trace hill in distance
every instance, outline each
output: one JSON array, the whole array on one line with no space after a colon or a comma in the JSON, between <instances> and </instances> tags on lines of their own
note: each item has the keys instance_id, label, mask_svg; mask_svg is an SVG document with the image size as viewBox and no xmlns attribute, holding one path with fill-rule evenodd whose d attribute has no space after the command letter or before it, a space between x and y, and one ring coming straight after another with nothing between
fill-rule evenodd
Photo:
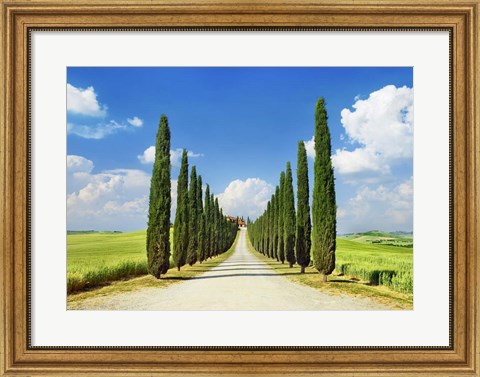
<instances>
[{"instance_id":1,"label":"hill in distance","mask_svg":"<svg viewBox=\"0 0 480 377\"><path fill-rule=\"evenodd\" d=\"M73 230L67 230L67 235L84 234L93 234L97 233L100 234L108 234L123 233L120 231L105 231L87 230L79 230L81 231Z\"/></svg>"},{"instance_id":2,"label":"hill in distance","mask_svg":"<svg viewBox=\"0 0 480 377\"><path fill-rule=\"evenodd\" d=\"M404 247L413 247L413 233L409 232L398 231L394 232L385 232L377 230L367 231L368 232L346 234L338 237L340 238L361 243L374 244L388 245Z\"/></svg>"}]
</instances>

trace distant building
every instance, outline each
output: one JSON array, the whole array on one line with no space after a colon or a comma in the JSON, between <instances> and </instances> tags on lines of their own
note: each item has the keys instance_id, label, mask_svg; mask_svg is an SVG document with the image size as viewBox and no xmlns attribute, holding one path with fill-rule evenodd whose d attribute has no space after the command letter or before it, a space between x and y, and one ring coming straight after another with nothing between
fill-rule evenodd
<instances>
[{"instance_id":1,"label":"distant building","mask_svg":"<svg viewBox=\"0 0 480 377\"><path fill-rule=\"evenodd\" d=\"M239 227L245 227L246 225L245 220L244 222L243 218L232 216L227 216L229 215L225 216L227 220L233 223L237 223Z\"/></svg>"}]
</instances>

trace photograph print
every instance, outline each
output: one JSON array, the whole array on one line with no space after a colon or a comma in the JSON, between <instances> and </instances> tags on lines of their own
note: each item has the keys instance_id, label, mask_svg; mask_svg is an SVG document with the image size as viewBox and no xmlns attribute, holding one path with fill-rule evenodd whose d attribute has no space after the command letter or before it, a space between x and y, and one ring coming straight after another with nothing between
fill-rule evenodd
<instances>
[{"instance_id":1,"label":"photograph print","mask_svg":"<svg viewBox=\"0 0 480 377\"><path fill-rule=\"evenodd\" d=\"M413 67L68 67L66 88L67 170L67 310L229 310L236 311L413 310Z\"/></svg>"}]
</instances>

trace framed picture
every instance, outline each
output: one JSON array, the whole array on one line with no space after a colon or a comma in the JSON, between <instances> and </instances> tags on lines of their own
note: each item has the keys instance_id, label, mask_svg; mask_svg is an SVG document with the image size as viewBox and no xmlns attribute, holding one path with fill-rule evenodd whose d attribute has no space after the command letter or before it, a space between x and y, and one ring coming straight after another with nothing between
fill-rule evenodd
<instances>
[{"instance_id":1,"label":"framed picture","mask_svg":"<svg viewBox=\"0 0 480 377\"><path fill-rule=\"evenodd\" d=\"M3 34L1 158L2 310L1 375L90 375L248 374L391 375L480 376L478 284L479 165L478 1L407 3L383 0L380 4L289 1L230 4L172 1L155 4L146 1L69 3L52 1L27 3L12 1L2 3Z\"/></svg>"}]
</instances>

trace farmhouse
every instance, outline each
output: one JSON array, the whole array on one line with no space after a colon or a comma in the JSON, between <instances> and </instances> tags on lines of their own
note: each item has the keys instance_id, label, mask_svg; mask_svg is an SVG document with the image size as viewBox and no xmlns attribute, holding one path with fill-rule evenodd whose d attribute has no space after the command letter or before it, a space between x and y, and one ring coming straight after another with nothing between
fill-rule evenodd
<instances>
[{"instance_id":1,"label":"farmhouse","mask_svg":"<svg viewBox=\"0 0 480 377\"><path fill-rule=\"evenodd\" d=\"M242 218L234 216L228 216L227 214L226 219L229 221L233 223L237 223L239 227L244 227L246 226L245 222Z\"/></svg>"}]
</instances>

